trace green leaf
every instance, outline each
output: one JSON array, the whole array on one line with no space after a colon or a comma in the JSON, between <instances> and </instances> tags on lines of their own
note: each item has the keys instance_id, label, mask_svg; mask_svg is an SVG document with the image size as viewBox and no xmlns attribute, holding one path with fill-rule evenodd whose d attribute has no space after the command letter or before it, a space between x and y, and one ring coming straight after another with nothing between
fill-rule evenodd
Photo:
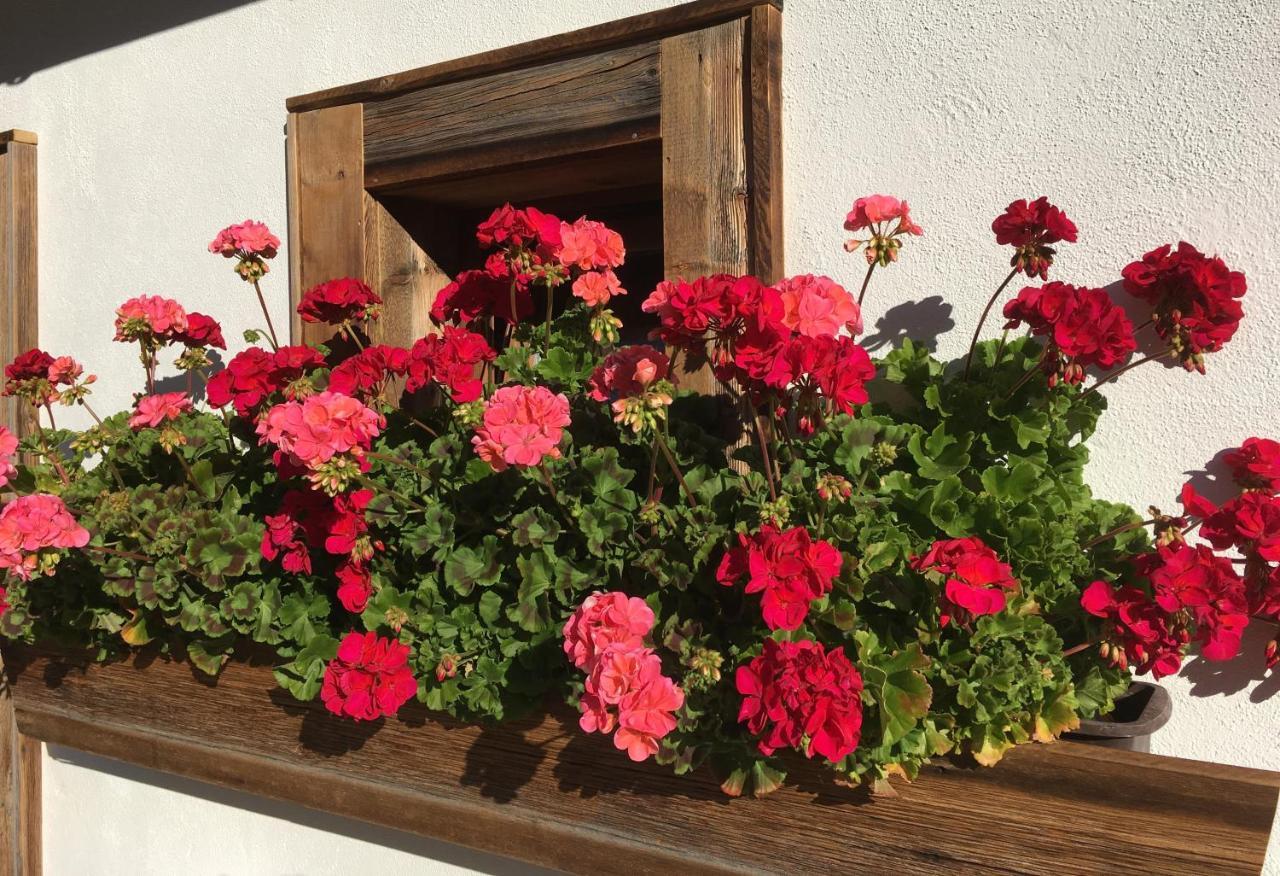
<instances>
[{"instance_id":1,"label":"green leaf","mask_svg":"<svg viewBox=\"0 0 1280 876\"><path fill-rule=\"evenodd\" d=\"M462 596L469 595L476 586L491 586L498 581L503 568L497 557L498 553L498 544L495 536L487 536L481 546L477 548L462 546L455 548L449 555L444 567L444 581Z\"/></svg>"},{"instance_id":2,"label":"green leaf","mask_svg":"<svg viewBox=\"0 0 1280 876\"><path fill-rule=\"evenodd\" d=\"M982 472L981 479L985 491L996 498L1017 504L1023 502L1035 494L1041 481L1042 469L1029 462L1019 462L1010 469L1003 466L993 466Z\"/></svg>"},{"instance_id":3,"label":"green leaf","mask_svg":"<svg viewBox=\"0 0 1280 876\"><path fill-rule=\"evenodd\" d=\"M552 515L541 509L531 507L512 518L512 540L518 546L539 548L546 544L554 543L561 532L560 525Z\"/></svg>"},{"instance_id":4,"label":"green leaf","mask_svg":"<svg viewBox=\"0 0 1280 876\"><path fill-rule=\"evenodd\" d=\"M199 639L188 642L187 647L187 655L192 664L201 671L210 676L216 676L230 657L230 647L234 641L233 637L228 637L222 641Z\"/></svg>"},{"instance_id":5,"label":"green leaf","mask_svg":"<svg viewBox=\"0 0 1280 876\"><path fill-rule=\"evenodd\" d=\"M920 433L913 434L908 442L908 449L919 467L919 474L926 479L935 480L942 480L958 473L966 468L970 461L969 451L973 437L971 433L965 433L958 437L948 434L945 423L940 425L925 439Z\"/></svg>"}]
</instances>

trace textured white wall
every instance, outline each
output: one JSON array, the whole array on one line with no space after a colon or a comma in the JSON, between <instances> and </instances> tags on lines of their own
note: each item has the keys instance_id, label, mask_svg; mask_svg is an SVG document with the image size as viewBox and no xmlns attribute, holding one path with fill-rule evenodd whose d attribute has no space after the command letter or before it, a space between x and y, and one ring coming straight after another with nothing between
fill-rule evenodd
<instances>
[{"instance_id":1,"label":"textured white wall","mask_svg":"<svg viewBox=\"0 0 1280 876\"><path fill-rule=\"evenodd\" d=\"M989 221L1010 199L1047 194L1079 224L1082 242L1063 247L1054 276L1091 286L1113 283L1123 265L1155 245L1184 238L1248 274L1242 330L1227 350L1210 358L1207 378L1146 365L1108 393L1114 408L1093 443L1092 484L1107 498L1173 507L1178 485L1218 450L1253 434L1280 435L1277 404L1280 254L1280 4L1263 0L1020 3L938 0L872 4L828 0L789 0L783 23L788 266L857 284L863 264L841 252L843 214L856 195L880 191L907 198L927 236L909 242L898 265L878 273L868 299L868 326L895 305L892 323L909 330L954 324L938 341L943 354L959 355L988 293L1006 272L1007 253L992 242ZM73 352L100 375L98 405L125 405L138 380L132 351L110 342L111 312L120 299L142 292L172 295L222 320L231 339L255 321L250 295L222 260L203 251L217 228L250 215L285 233L283 102L288 96L671 5L663 0L476 0L383 0L356 4L313 0L264 0L32 72L22 83L0 85L0 127L25 127L40 133L41 343L55 353ZM283 849L302 850L307 872L404 870L414 849L377 847L387 835L319 835L303 813L235 809L236 801L181 783L168 790L133 782L129 771L97 772L92 761L47 760L46 841L49 874L107 873L127 853L139 872L285 873ZM1247 656L1228 666L1194 663L1168 684L1177 700L1174 719L1154 741L1157 752L1280 770L1280 677L1262 678L1258 634ZM268 283L276 324L286 324L284 258ZM46 12L37 0L6 5L25 34ZM40 39L58 52L59 31L50 27L17 55L41 58ZM502 864L441 855L448 862L489 870Z\"/></svg>"}]
</instances>

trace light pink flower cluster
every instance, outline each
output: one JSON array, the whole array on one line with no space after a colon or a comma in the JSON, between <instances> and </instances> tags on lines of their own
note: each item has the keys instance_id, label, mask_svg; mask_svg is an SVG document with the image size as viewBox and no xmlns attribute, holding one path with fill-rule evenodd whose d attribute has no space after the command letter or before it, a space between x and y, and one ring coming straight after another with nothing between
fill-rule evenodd
<instances>
[{"instance_id":1,"label":"light pink flower cluster","mask_svg":"<svg viewBox=\"0 0 1280 876\"><path fill-rule=\"evenodd\" d=\"M784 309L782 317L783 324L805 337L835 336L845 328L852 337L860 334L863 329L861 310L849 292L828 277L808 274L787 278L776 284Z\"/></svg>"},{"instance_id":2,"label":"light pink flower cluster","mask_svg":"<svg viewBox=\"0 0 1280 876\"><path fill-rule=\"evenodd\" d=\"M279 238L274 235L264 223L251 220L246 221L223 228L208 246L209 252L222 255L228 258L237 257L242 258L257 257L271 259L277 255L280 244Z\"/></svg>"},{"instance_id":3,"label":"light pink flower cluster","mask_svg":"<svg viewBox=\"0 0 1280 876\"><path fill-rule=\"evenodd\" d=\"M844 229L854 232L865 230L870 232L869 240L851 239L845 243L845 251L852 252L865 245L864 254L869 264L885 266L897 259L903 235L921 236L923 229L911 219L908 203L892 196L875 194L863 197L856 200L844 223Z\"/></svg>"},{"instance_id":4,"label":"light pink flower cluster","mask_svg":"<svg viewBox=\"0 0 1280 876\"><path fill-rule=\"evenodd\" d=\"M684 695L679 686L662 674L661 659L643 641L654 625L654 613L643 600L620 592L599 592L588 596L564 626L564 650L575 666L586 673L585 692L580 701L580 727L586 732L614 733L614 745L638 763L657 753L659 741L676 727L674 713L684 705Z\"/></svg>"},{"instance_id":5,"label":"light pink flower cluster","mask_svg":"<svg viewBox=\"0 0 1280 876\"><path fill-rule=\"evenodd\" d=\"M560 248L557 255L560 262L566 267L577 267L585 271L618 267L625 260L625 249L621 235L599 222L583 217L572 223L562 222L560 228Z\"/></svg>"},{"instance_id":6,"label":"light pink flower cluster","mask_svg":"<svg viewBox=\"0 0 1280 876\"><path fill-rule=\"evenodd\" d=\"M18 472L14 463L19 443L18 438L6 427L0 425L0 488L6 487Z\"/></svg>"},{"instance_id":7,"label":"light pink flower cluster","mask_svg":"<svg viewBox=\"0 0 1280 876\"><path fill-rule=\"evenodd\" d=\"M115 341L135 341L147 335L157 339L163 339L186 332L188 325L188 314L177 301L159 296L142 295L127 300L116 310Z\"/></svg>"},{"instance_id":8,"label":"light pink flower cluster","mask_svg":"<svg viewBox=\"0 0 1280 876\"><path fill-rule=\"evenodd\" d=\"M134 413L128 421L131 428L137 430L149 427L157 428L169 421L175 420L184 413L192 411L192 402L185 392L172 392L142 396L137 400Z\"/></svg>"},{"instance_id":9,"label":"light pink flower cluster","mask_svg":"<svg viewBox=\"0 0 1280 876\"><path fill-rule=\"evenodd\" d=\"M384 418L358 400L341 394L326 391L298 400L281 403L270 409L256 426L261 443L273 443L289 460L315 474L337 459L353 459L358 465L363 459L363 454L385 424Z\"/></svg>"},{"instance_id":10,"label":"light pink flower cluster","mask_svg":"<svg viewBox=\"0 0 1280 876\"><path fill-rule=\"evenodd\" d=\"M602 271L588 271L581 274L573 283L571 288L573 295L582 300L591 307L598 307L606 305L615 296L625 295L626 291L622 286L616 274L609 268Z\"/></svg>"},{"instance_id":11,"label":"light pink flower cluster","mask_svg":"<svg viewBox=\"0 0 1280 876\"><path fill-rule=\"evenodd\" d=\"M9 569L24 581L38 574L50 574L58 560L57 549L83 547L88 543L90 536L87 530L79 525L59 497L47 494L34 494L16 498L0 511L0 569Z\"/></svg>"},{"instance_id":12,"label":"light pink flower cluster","mask_svg":"<svg viewBox=\"0 0 1280 876\"><path fill-rule=\"evenodd\" d=\"M471 440L477 455L491 465L496 472L512 466L537 467L547 458L560 458L559 444L565 427L570 424L569 403L565 395L555 393L543 386L507 386L497 390L486 404L482 424Z\"/></svg>"}]
</instances>

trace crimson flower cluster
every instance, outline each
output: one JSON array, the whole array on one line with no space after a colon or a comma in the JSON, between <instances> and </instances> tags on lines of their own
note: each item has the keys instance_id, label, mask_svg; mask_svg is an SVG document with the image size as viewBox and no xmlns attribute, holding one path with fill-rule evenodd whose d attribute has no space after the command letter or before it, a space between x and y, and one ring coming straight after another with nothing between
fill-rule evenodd
<instances>
[{"instance_id":1,"label":"crimson flower cluster","mask_svg":"<svg viewBox=\"0 0 1280 876\"><path fill-rule=\"evenodd\" d=\"M723 586L734 586L746 577L746 593L761 593L761 609L764 622L770 629L797 630L808 616L810 603L828 593L840 571L843 559L840 551L826 541L813 540L806 528L798 526L784 531L767 524L753 535L739 534L739 544L726 552L717 568L717 579Z\"/></svg>"},{"instance_id":2,"label":"crimson flower cluster","mask_svg":"<svg viewBox=\"0 0 1280 876\"><path fill-rule=\"evenodd\" d=\"M278 514L266 516L266 526L261 545L261 553L269 562L279 559L285 571L301 574L312 574L312 546L322 546L327 554L341 558L334 572L339 582L337 597L347 612L363 612L373 591L368 563L383 544L370 535L364 511L373 497L372 490L362 489L331 497L317 491L291 489L285 493Z\"/></svg>"},{"instance_id":3,"label":"crimson flower cluster","mask_svg":"<svg viewBox=\"0 0 1280 876\"><path fill-rule=\"evenodd\" d=\"M810 434L835 412L852 413L856 405L867 402L865 384L876 372L868 354L850 335L837 333L861 328L860 310L848 292L829 279L809 276L793 278L771 287L749 276L716 275L692 281L662 281L641 307L661 320L655 334L667 344L683 351L692 363L710 359L721 381L738 381L756 404L770 404L780 416L793 415L800 433Z\"/></svg>"},{"instance_id":4,"label":"crimson flower cluster","mask_svg":"<svg viewBox=\"0 0 1280 876\"><path fill-rule=\"evenodd\" d=\"M378 318L382 299L365 283L358 279L348 277L325 281L305 291L296 309L303 321L315 324L342 326Z\"/></svg>"},{"instance_id":5,"label":"crimson flower cluster","mask_svg":"<svg viewBox=\"0 0 1280 876\"><path fill-rule=\"evenodd\" d=\"M941 612L939 622L944 627L953 621L962 626L968 626L976 616L1000 613L1007 607L1007 594L1018 592L1019 586L1009 565L1001 561L996 552L976 537L935 541L926 553L912 559L911 565L914 570L935 574L942 582L943 589L939 599Z\"/></svg>"},{"instance_id":6,"label":"crimson flower cluster","mask_svg":"<svg viewBox=\"0 0 1280 876\"><path fill-rule=\"evenodd\" d=\"M483 336L459 327L445 326L440 335L431 333L415 342L410 351L407 366L406 392L415 392L434 384L446 390L455 403L464 404L480 399L483 390L480 370L497 356Z\"/></svg>"},{"instance_id":7,"label":"crimson flower cluster","mask_svg":"<svg viewBox=\"0 0 1280 876\"><path fill-rule=\"evenodd\" d=\"M307 378L309 372L324 365L323 356L314 348L307 346L284 346L273 352L257 347L251 347L235 355L222 370L210 378L207 387L207 396L210 404L216 407L233 406L237 415L249 419L255 418L263 405L278 393L291 400L311 393L315 389Z\"/></svg>"},{"instance_id":8,"label":"crimson flower cluster","mask_svg":"<svg viewBox=\"0 0 1280 876\"><path fill-rule=\"evenodd\" d=\"M1010 262L1014 271L1046 280L1056 252L1052 245L1062 242L1077 242L1078 229L1062 210L1048 201L1047 196L1033 200L1016 200L1009 204L1005 211L993 221L992 228L998 244L1014 246L1014 252Z\"/></svg>"},{"instance_id":9,"label":"crimson flower cluster","mask_svg":"<svg viewBox=\"0 0 1280 876\"><path fill-rule=\"evenodd\" d=\"M395 714L401 706L417 693L418 685L408 664L411 648L397 641L379 637L373 632L364 633L350 632L339 643L336 657L327 664L319 696L330 713L362 721L368 721Z\"/></svg>"},{"instance_id":10,"label":"crimson flower cluster","mask_svg":"<svg viewBox=\"0 0 1280 876\"><path fill-rule=\"evenodd\" d=\"M1083 381L1086 367L1113 368L1129 357L1137 348L1132 325L1122 308L1113 302L1105 290L1077 287L1054 281L1039 287L1026 287L1004 307L1007 329L1026 323L1033 334L1046 337L1046 348L1041 362L1051 388L1060 382L1078 384Z\"/></svg>"},{"instance_id":11,"label":"crimson flower cluster","mask_svg":"<svg viewBox=\"0 0 1280 876\"><path fill-rule=\"evenodd\" d=\"M788 642L765 639L760 655L736 669L735 686L742 698L738 719L757 737L757 747L765 756L783 748L795 749L809 757L820 756L836 763L856 750L861 735L862 713L861 705L862 678L842 649L835 647L828 651L819 643L807 640Z\"/></svg>"},{"instance_id":12,"label":"crimson flower cluster","mask_svg":"<svg viewBox=\"0 0 1280 876\"><path fill-rule=\"evenodd\" d=\"M653 627L655 616L644 600L618 592L598 592L587 597L566 623L563 631L565 655L586 674L585 689L579 703L581 728L586 732L614 733L614 744L634 761L642 761L657 753L661 739L677 727L674 713L684 705L684 693L673 681L663 675L660 657L643 642Z\"/></svg>"},{"instance_id":13,"label":"crimson flower cluster","mask_svg":"<svg viewBox=\"0 0 1280 876\"><path fill-rule=\"evenodd\" d=\"M1234 335L1244 314L1240 301L1246 291L1245 277L1241 272L1229 270L1221 258L1207 256L1187 242L1180 242L1175 249L1167 244L1149 252L1122 270L1125 291L1152 306L1155 332L1164 340L1185 369L1204 373L1204 354L1220 350Z\"/></svg>"}]
</instances>

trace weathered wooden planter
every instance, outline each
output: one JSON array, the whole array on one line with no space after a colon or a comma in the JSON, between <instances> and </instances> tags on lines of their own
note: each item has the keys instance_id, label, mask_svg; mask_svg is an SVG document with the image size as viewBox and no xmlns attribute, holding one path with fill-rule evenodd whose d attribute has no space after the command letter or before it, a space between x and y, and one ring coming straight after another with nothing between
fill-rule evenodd
<instances>
[{"instance_id":1,"label":"weathered wooden planter","mask_svg":"<svg viewBox=\"0 0 1280 876\"><path fill-rule=\"evenodd\" d=\"M895 781L898 796L871 798L863 791L839 787L800 766L791 775L795 783L764 799L727 799L706 772L679 778L654 763L635 765L602 738L580 733L571 714L557 713L489 728L443 722L421 710L407 709L395 720L366 725L334 719L317 703L299 704L277 689L269 667L232 662L214 684L186 665L159 659L88 667L37 651L5 648L19 730L31 737L124 761L572 872L611 873L779 872L1010 873L1243 873L1260 871L1280 788L1280 774L1073 744L1024 745L992 769L943 764L927 768L913 785Z\"/></svg>"}]
</instances>

